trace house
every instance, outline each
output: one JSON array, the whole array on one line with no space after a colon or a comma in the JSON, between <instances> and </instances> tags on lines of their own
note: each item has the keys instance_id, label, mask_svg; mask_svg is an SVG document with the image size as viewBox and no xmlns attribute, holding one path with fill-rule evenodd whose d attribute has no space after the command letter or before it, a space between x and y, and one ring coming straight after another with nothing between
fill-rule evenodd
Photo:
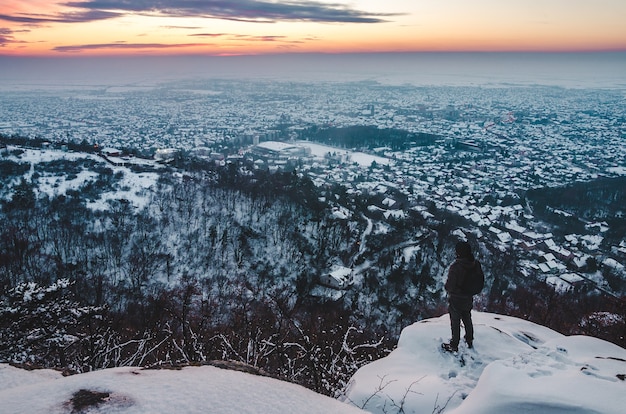
<instances>
[{"instance_id":1,"label":"house","mask_svg":"<svg viewBox=\"0 0 626 414\"><path fill-rule=\"evenodd\" d=\"M396 202L395 200L388 197L382 201L382 204L390 208L395 204L396 204Z\"/></svg>"},{"instance_id":2,"label":"house","mask_svg":"<svg viewBox=\"0 0 626 414\"><path fill-rule=\"evenodd\" d=\"M554 255L560 259L566 261L573 259L573 253L568 250L555 245L556 246L550 247L550 251L554 253Z\"/></svg>"},{"instance_id":3,"label":"house","mask_svg":"<svg viewBox=\"0 0 626 414\"><path fill-rule=\"evenodd\" d=\"M160 162L164 162L165 163L173 161L178 152L178 150L171 148L164 148L162 149L157 149L154 155L154 159Z\"/></svg>"},{"instance_id":4,"label":"house","mask_svg":"<svg viewBox=\"0 0 626 414\"><path fill-rule=\"evenodd\" d=\"M338 289L343 289L347 288L352 281L351 274L352 276L352 270L346 267L340 266L328 273L322 274L320 277L320 284L333 288Z\"/></svg>"},{"instance_id":5,"label":"house","mask_svg":"<svg viewBox=\"0 0 626 414\"><path fill-rule=\"evenodd\" d=\"M529 241L524 240L519 243L519 247L527 251L531 251L536 249L537 248L537 244L533 242L529 242Z\"/></svg>"},{"instance_id":6,"label":"house","mask_svg":"<svg viewBox=\"0 0 626 414\"><path fill-rule=\"evenodd\" d=\"M558 276L553 276L546 278L546 283L550 285L557 291L562 293L570 291L579 291L585 286L586 282L584 278L579 275L575 273L564 273Z\"/></svg>"},{"instance_id":7,"label":"house","mask_svg":"<svg viewBox=\"0 0 626 414\"><path fill-rule=\"evenodd\" d=\"M558 276L551 276L547 278L546 279L546 284L547 284L553 287L557 292L562 293L572 290L572 286L569 283Z\"/></svg>"},{"instance_id":8,"label":"house","mask_svg":"<svg viewBox=\"0 0 626 414\"><path fill-rule=\"evenodd\" d=\"M105 148L101 150L101 152L102 154L108 157L120 157L121 155L121 151L115 148Z\"/></svg>"},{"instance_id":9,"label":"house","mask_svg":"<svg viewBox=\"0 0 626 414\"><path fill-rule=\"evenodd\" d=\"M565 280L567 282L575 288L579 288L585 284L585 279L581 276L575 273L565 273L560 275L561 279Z\"/></svg>"},{"instance_id":10,"label":"house","mask_svg":"<svg viewBox=\"0 0 626 414\"><path fill-rule=\"evenodd\" d=\"M551 253L547 253L540 256L540 260L539 265L541 270L546 273L551 272L553 273L559 271L565 270L567 268L561 263L559 263L555 256Z\"/></svg>"},{"instance_id":11,"label":"house","mask_svg":"<svg viewBox=\"0 0 626 414\"><path fill-rule=\"evenodd\" d=\"M501 232L497 234L497 238L498 238L500 242L504 243L508 243L512 241L513 239L511 235L507 232Z\"/></svg>"},{"instance_id":12,"label":"house","mask_svg":"<svg viewBox=\"0 0 626 414\"><path fill-rule=\"evenodd\" d=\"M545 263L538 263L537 265L541 271L541 272L545 273L549 273L551 270L549 266Z\"/></svg>"}]
</instances>

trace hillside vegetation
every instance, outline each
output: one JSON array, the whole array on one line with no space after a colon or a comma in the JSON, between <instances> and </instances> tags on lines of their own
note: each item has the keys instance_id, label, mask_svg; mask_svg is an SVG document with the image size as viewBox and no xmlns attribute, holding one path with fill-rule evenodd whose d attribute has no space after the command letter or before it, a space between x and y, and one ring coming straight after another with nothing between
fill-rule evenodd
<instances>
[{"instance_id":1,"label":"hillside vegetation","mask_svg":"<svg viewBox=\"0 0 626 414\"><path fill-rule=\"evenodd\" d=\"M341 187L317 188L307 178L294 173L268 173L232 163L223 168L201 160L184 159L171 166L114 167L94 154L80 153L51 160L28 158L25 150L18 149L0 163L2 174L2 226L0 230L0 360L61 368L79 372L114 366L176 364L228 359L246 363L274 375L332 396L342 389L359 366L388 354L403 328L417 320L446 312L442 288L447 265L452 261L453 231L462 229L473 238L471 228L457 216L428 206L435 219L428 219L412 210L406 219L384 219L366 208L377 200L346 193ZM524 285L523 276L515 273L515 252L502 251L484 240L475 242L487 273L488 288L476 303L480 309L518 315L568 333L588 333L620 343L618 327L597 322L590 314L623 312L623 305L595 295L579 297L558 294L544 284ZM319 285L320 276L340 265L353 268L354 281L348 290L335 290ZM133 182L142 180L153 183L132 191ZM352 213L342 217L332 213L341 207Z\"/></svg>"}]
</instances>

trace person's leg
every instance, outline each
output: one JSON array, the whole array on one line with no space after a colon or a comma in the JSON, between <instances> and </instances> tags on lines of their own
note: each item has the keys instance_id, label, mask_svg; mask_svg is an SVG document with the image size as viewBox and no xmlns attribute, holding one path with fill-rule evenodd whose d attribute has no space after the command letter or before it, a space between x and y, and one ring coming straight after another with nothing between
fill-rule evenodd
<instances>
[{"instance_id":1,"label":"person's leg","mask_svg":"<svg viewBox=\"0 0 626 414\"><path fill-rule=\"evenodd\" d=\"M473 307L473 299L471 296L470 298L464 299L463 303L458 306L459 308L460 318L462 319L465 330L465 339L469 347L473 347L474 332L472 319L471 316L471 310Z\"/></svg>"},{"instance_id":2,"label":"person's leg","mask_svg":"<svg viewBox=\"0 0 626 414\"><path fill-rule=\"evenodd\" d=\"M461 315L454 301L450 298L449 305L449 311L451 326L451 331L452 337L450 343L450 348L457 348L460 341L460 331Z\"/></svg>"},{"instance_id":3,"label":"person's leg","mask_svg":"<svg viewBox=\"0 0 626 414\"><path fill-rule=\"evenodd\" d=\"M471 309L463 312L461 316L465 330L465 339L467 343L469 348L473 347L474 332L472 320L471 315Z\"/></svg>"}]
</instances>

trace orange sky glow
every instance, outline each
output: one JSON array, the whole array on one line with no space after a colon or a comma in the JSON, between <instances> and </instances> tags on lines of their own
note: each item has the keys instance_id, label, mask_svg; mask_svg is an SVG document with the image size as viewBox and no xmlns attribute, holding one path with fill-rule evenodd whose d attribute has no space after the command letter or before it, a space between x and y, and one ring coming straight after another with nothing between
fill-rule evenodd
<instances>
[{"instance_id":1,"label":"orange sky glow","mask_svg":"<svg viewBox=\"0 0 626 414\"><path fill-rule=\"evenodd\" d=\"M217 0L5 0L0 5L0 55L10 56L172 55L177 54L232 55L295 53L406 52L421 51L626 51L626 1L622 0L427 0L349 0L293 0L289 1L257 0L224 1Z\"/></svg>"}]
</instances>

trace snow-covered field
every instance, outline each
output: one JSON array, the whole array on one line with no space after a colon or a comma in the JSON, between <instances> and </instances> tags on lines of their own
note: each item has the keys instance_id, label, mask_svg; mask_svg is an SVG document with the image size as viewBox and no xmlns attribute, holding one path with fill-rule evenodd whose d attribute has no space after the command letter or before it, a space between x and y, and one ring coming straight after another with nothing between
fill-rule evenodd
<instances>
[{"instance_id":1,"label":"snow-covered field","mask_svg":"<svg viewBox=\"0 0 626 414\"><path fill-rule=\"evenodd\" d=\"M115 191L103 192L100 198L87 203L87 207L97 210L109 209L108 200L117 199L126 199L135 207L140 209L144 207L149 197L149 189L155 185L160 174L153 172L134 173L127 167L107 164L102 158L94 154L88 154L77 152L70 152L53 149L22 149L23 153L18 157L12 156L7 158L15 161L31 163L30 173L25 176L30 180L34 172L36 164L46 162L62 160L66 161L91 160L105 165L116 174L121 174L122 178L117 184ZM37 190L40 196L44 194L49 197L67 194L68 190L80 190L87 182L97 180L98 174L86 169L70 179L66 173L55 174L45 173L38 178ZM145 163L149 162L151 167L159 167L154 162L139 160L135 160L134 163Z\"/></svg>"},{"instance_id":2,"label":"snow-covered field","mask_svg":"<svg viewBox=\"0 0 626 414\"><path fill-rule=\"evenodd\" d=\"M339 148L316 143L308 141L297 141L298 146L308 147L311 151L311 155L315 157L322 158L328 153L334 153L343 154L349 157L352 162L355 162L361 166L365 167L369 167L373 161L380 165L387 165L392 161L388 158L382 157L355 151L339 149Z\"/></svg>"},{"instance_id":3,"label":"snow-covered field","mask_svg":"<svg viewBox=\"0 0 626 414\"><path fill-rule=\"evenodd\" d=\"M177 370L148 370L132 367L109 369L66 377L55 371L47 370L26 371L0 363L0 413L72 413L72 396L81 389L109 394L98 404L78 412L109 413L341 413L362 412L360 408L372 413L394 413L509 414L534 412L543 414L564 413L622 413L626 404L626 350L596 338L581 336L566 337L549 329L521 319L488 313L473 312L476 331L475 350L468 350L462 346L458 355L441 352L439 344L449 336L449 315L418 322L404 329L396 349L387 357L366 365L354 375L344 397L338 401L293 384L269 378L209 366L187 367Z\"/></svg>"}]
</instances>

